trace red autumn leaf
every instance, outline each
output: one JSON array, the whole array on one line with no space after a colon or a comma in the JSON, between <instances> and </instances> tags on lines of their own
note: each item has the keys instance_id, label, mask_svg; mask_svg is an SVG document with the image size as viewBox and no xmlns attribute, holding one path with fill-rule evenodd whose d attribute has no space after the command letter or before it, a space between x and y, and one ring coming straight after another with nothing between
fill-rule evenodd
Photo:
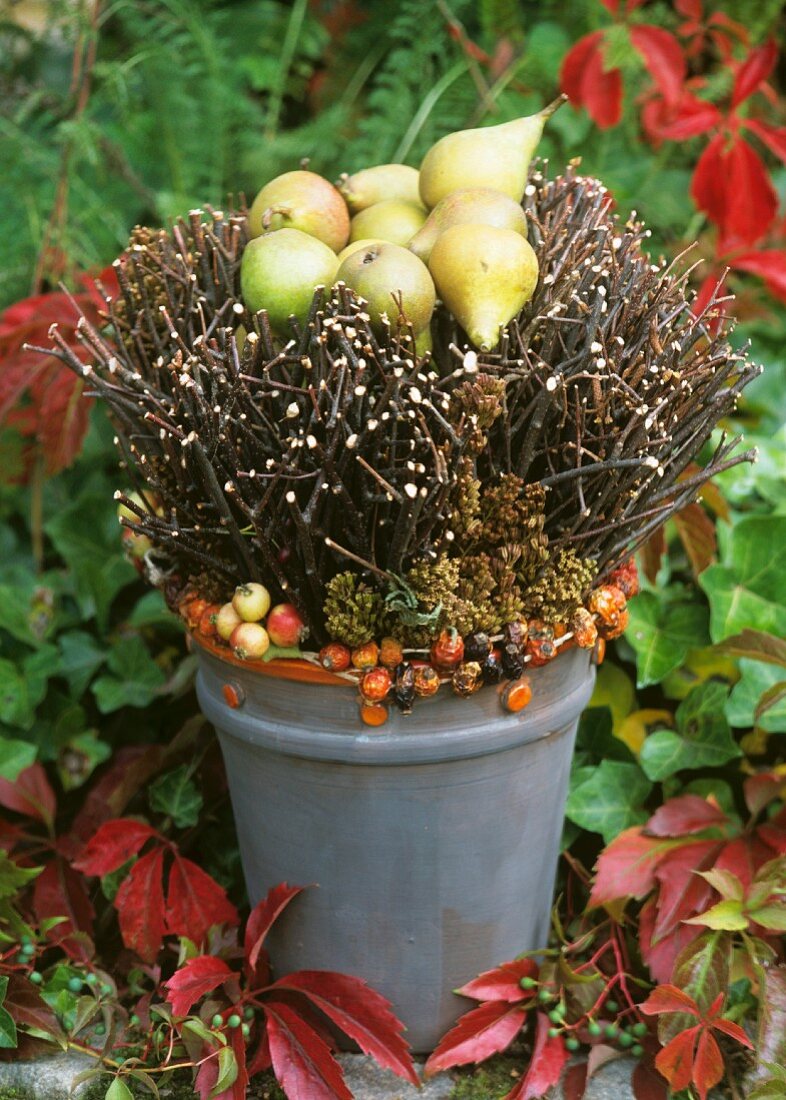
<instances>
[{"instance_id":1,"label":"red autumn leaf","mask_svg":"<svg viewBox=\"0 0 786 1100\"><path fill-rule=\"evenodd\" d=\"M168 999L176 1016L186 1016L191 1008L201 997L215 989L227 979L234 976L233 972L223 960L214 956L203 955L188 960L165 984L168 994Z\"/></svg>"},{"instance_id":2,"label":"red autumn leaf","mask_svg":"<svg viewBox=\"0 0 786 1100\"><path fill-rule=\"evenodd\" d=\"M730 262L736 270L741 270L760 277L764 280L771 293L782 300L786 300L786 253L778 249L754 251L735 256Z\"/></svg>"},{"instance_id":3,"label":"red autumn leaf","mask_svg":"<svg viewBox=\"0 0 786 1100\"><path fill-rule=\"evenodd\" d=\"M668 1100L667 1089L664 1079L655 1070L653 1060L648 1057L637 1062L631 1077L631 1083L635 1100Z\"/></svg>"},{"instance_id":4,"label":"red autumn leaf","mask_svg":"<svg viewBox=\"0 0 786 1100\"><path fill-rule=\"evenodd\" d=\"M583 1100L588 1080L588 1067L586 1063L578 1063L568 1068L562 1083L562 1091L564 1100Z\"/></svg>"},{"instance_id":5,"label":"red autumn leaf","mask_svg":"<svg viewBox=\"0 0 786 1100\"><path fill-rule=\"evenodd\" d=\"M531 959L523 958L504 963L492 970L483 973L456 991L463 996L473 998L480 1001L506 1001L510 1003L519 1002L532 995L522 989L520 982L523 977L536 978L540 967Z\"/></svg>"},{"instance_id":6,"label":"red autumn leaf","mask_svg":"<svg viewBox=\"0 0 786 1100\"><path fill-rule=\"evenodd\" d=\"M0 805L14 811L42 822L48 829L52 827L57 807L55 794L40 763L34 763L20 773L14 782L0 778Z\"/></svg>"},{"instance_id":7,"label":"red autumn leaf","mask_svg":"<svg viewBox=\"0 0 786 1100\"><path fill-rule=\"evenodd\" d=\"M619 5L619 0L599 0L602 4L612 15L616 15L618 11Z\"/></svg>"},{"instance_id":8,"label":"red autumn leaf","mask_svg":"<svg viewBox=\"0 0 786 1100\"><path fill-rule=\"evenodd\" d=\"M724 1066L723 1058L717 1043L710 1031L704 1030L700 1035L697 1044L693 1072L693 1080L699 1094L700 1100L706 1100L707 1092L723 1078Z\"/></svg>"},{"instance_id":9,"label":"red autumn leaf","mask_svg":"<svg viewBox=\"0 0 786 1100\"><path fill-rule=\"evenodd\" d=\"M691 183L690 193L697 207L702 211L717 225L723 225L726 215L726 189L724 181L724 148L726 140L724 134L717 134L711 140L701 154L696 164Z\"/></svg>"},{"instance_id":10,"label":"red autumn leaf","mask_svg":"<svg viewBox=\"0 0 786 1100\"><path fill-rule=\"evenodd\" d=\"M712 898L712 887L696 872L711 869L722 847L722 843L709 840L689 843L667 854L659 864L655 875L659 888L656 905L657 913L652 932L651 943L655 944L680 926L682 922L706 909Z\"/></svg>"},{"instance_id":11,"label":"red autumn leaf","mask_svg":"<svg viewBox=\"0 0 786 1100\"><path fill-rule=\"evenodd\" d=\"M293 990L303 995L347 1035L356 1042L363 1052L372 1056L382 1066L418 1086L419 1080L411 1060L408 1046L401 1034L405 1026L394 1016L389 1002L360 979L342 974L323 971L300 971L288 975L272 984L271 990Z\"/></svg>"},{"instance_id":12,"label":"red autumn leaf","mask_svg":"<svg viewBox=\"0 0 786 1100\"><path fill-rule=\"evenodd\" d=\"M9 972L7 976L8 980L3 1007L8 1010L17 1024L48 1034L56 1041L65 1043L66 1037L54 1012L44 1001L38 988L19 973Z\"/></svg>"},{"instance_id":13,"label":"red autumn leaf","mask_svg":"<svg viewBox=\"0 0 786 1100\"><path fill-rule=\"evenodd\" d=\"M669 800L656 810L645 826L645 832L649 835L665 837L679 837L683 835L700 832L707 828L721 826L728 822L728 817L716 804L696 794L686 794Z\"/></svg>"},{"instance_id":14,"label":"red autumn leaf","mask_svg":"<svg viewBox=\"0 0 786 1100\"><path fill-rule=\"evenodd\" d=\"M569 1056L561 1036L549 1037L550 1022L544 1013L537 1013L537 1019L535 1044L527 1073L506 1096L503 1100L535 1100L545 1095L552 1087L557 1085Z\"/></svg>"},{"instance_id":15,"label":"red autumn leaf","mask_svg":"<svg viewBox=\"0 0 786 1100\"><path fill-rule=\"evenodd\" d=\"M640 24L630 27L630 36L633 45L643 58L645 64L667 103L676 104L681 99L687 70L686 61L679 43L675 37L667 31L659 27L646 24Z\"/></svg>"},{"instance_id":16,"label":"red autumn leaf","mask_svg":"<svg viewBox=\"0 0 786 1100\"><path fill-rule=\"evenodd\" d=\"M762 810L779 796L780 789L783 784L783 778L775 772L763 772L747 778L743 784L744 797L747 808L752 815L758 815Z\"/></svg>"},{"instance_id":17,"label":"red autumn leaf","mask_svg":"<svg viewBox=\"0 0 786 1100\"><path fill-rule=\"evenodd\" d=\"M250 980L254 979L258 984L263 985L269 981L269 967L267 961L267 954L264 950L264 941L272 926L280 914L290 901L305 888L298 886L291 887L286 883L281 883L270 890L265 898L256 905L250 914L246 924L244 944L246 973ZM260 957L263 963L260 968Z\"/></svg>"},{"instance_id":18,"label":"red autumn leaf","mask_svg":"<svg viewBox=\"0 0 786 1100\"><path fill-rule=\"evenodd\" d=\"M678 534L691 566L692 573L696 579L716 558L717 542L714 522L699 503L692 502L682 508L672 517Z\"/></svg>"},{"instance_id":19,"label":"red autumn leaf","mask_svg":"<svg viewBox=\"0 0 786 1100\"><path fill-rule=\"evenodd\" d=\"M194 1089L200 1100L211 1100L212 1094L218 1078L218 1063L216 1054L212 1057L207 1057L210 1052L208 1046L203 1046L201 1056L202 1060L198 1067L194 1081Z\"/></svg>"},{"instance_id":20,"label":"red autumn leaf","mask_svg":"<svg viewBox=\"0 0 786 1100\"><path fill-rule=\"evenodd\" d=\"M104 876L116 870L138 853L148 840L159 835L149 824L131 819L120 818L107 822L101 826L87 844L79 858L73 861L73 866L86 875Z\"/></svg>"},{"instance_id":21,"label":"red autumn leaf","mask_svg":"<svg viewBox=\"0 0 786 1100\"><path fill-rule=\"evenodd\" d=\"M599 30L579 40L566 55L562 64L560 78L561 87L575 106L584 106L597 125L603 130L619 124L622 107L622 80L620 70L615 68L605 72L602 49L603 35Z\"/></svg>"},{"instance_id":22,"label":"red autumn leaf","mask_svg":"<svg viewBox=\"0 0 786 1100\"><path fill-rule=\"evenodd\" d=\"M732 1021L722 1018L715 1018L712 1022L713 1029L720 1031L748 1048L753 1049L753 1044L744 1029Z\"/></svg>"},{"instance_id":23,"label":"red autumn leaf","mask_svg":"<svg viewBox=\"0 0 786 1100\"><path fill-rule=\"evenodd\" d=\"M717 869L731 872L739 879L747 894L758 868L772 857L772 853L762 841L761 832L761 825L753 836L742 836L733 839L724 845L715 863Z\"/></svg>"},{"instance_id":24,"label":"red autumn leaf","mask_svg":"<svg viewBox=\"0 0 786 1100\"><path fill-rule=\"evenodd\" d=\"M656 96L648 100L642 110L642 123L650 139L658 143L664 140L681 141L707 132L720 124L723 116L716 106L684 90L680 99L675 103L669 103L662 97Z\"/></svg>"},{"instance_id":25,"label":"red autumn leaf","mask_svg":"<svg viewBox=\"0 0 786 1100\"><path fill-rule=\"evenodd\" d=\"M68 834L61 840L61 850L68 855L81 855L84 845L107 820L118 818L125 810L132 797L147 784L150 778L160 772L165 751L163 745L139 745L120 748L114 754L111 762L98 780L87 793ZM62 840L68 841L66 848L62 847Z\"/></svg>"},{"instance_id":26,"label":"red autumn leaf","mask_svg":"<svg viewBox=\"0 0 786 1100\"><path fill-rule=\"evenodd\" d=\"M722 237L727 247L753 244L765 234L772 224L777 213L778 197L764 162L750 145L738 134L734 139L725 160L726 200L725 218L721 224Z\"/></svg>"},{"instance_id":27,"label":"red autumn leaf","mask_svg":"<svg viewBox=\"0 0 786 1100\"><path fill-rule=\"evenodd\" d=\"M267 1001L264 1006L267 1019L267 1033L274 1073L289 1100L352 1100L352 1095L345 1083L341 1069L322 1039L289 1005L278 1001Z\"/></svg>"},{"instance_id":28,"label":"red autumn leaf","mask_svg":"<svg viewBox=\"0 0 786 1100\"><path fill-rule=\"evenodd\" d=\"M594 882L589 902L590 906L598 906L626 897L642 898L651 891L655 883L655 870L657 863L675 842L644 835L642 828L635 826L622 832L601 853L596 865Z\"/></svg>"},{"instance_id":29,"label":"red autumn leaf","mask_svg":"<svg viewBox=\"0 0 786 1100\"><path fill-rule=\"evenodd\" d=\"M697 1025L680 1033L665 1046L658 1054L655 1061L656 1068L667 1080L674 1091L680 1091L688 1087L693 1075L693 1063L696 1040L701 1026Z\"/></svg>"},{"instance_id":30,"label":"red autumn leaf","mask_svg":"<svg viewBox=\"0 0 786 1100\"><path fill-rule=\"evenodd\" d=\"M233 1030L230 1039L230 1044L235 1056L238 1069L236 1078L230 1089L221 1094L223 1100L246 1100L249 1076L246 1064L246 1053L245 1038L240 1028ZM214 1100L221 1100L219 1096Z\"/></svg>"},{"instance_id":31,"label":"red autumn leaf","mask_svg":"<svg viewBox=\"0 0 786 1100\"><path fill-rule=\"evenodd\" d=\"M201 942L213 925L224 924L237 925L239 921L237 911L227 897L222 887L208 874L197 865L175 851L173 865L170 872L167 894L166 927L169 933L186 936L197 943Z\"/></svg>"},{"instance_id":32,"label":"red autumn leaf","mask_svg":"<svg viewBox=\"0 0 786 1100\"><path fill-rule=\"evenodd\" d=\"M778 48L775 40L771 39L767 43L752 50L737 71L732 95L731 106L733 110L757 91L772 72L778 59Z\"/></svg>"},{"instance_id":33,"label":"red autumn leaf","mask_svg":"<svg viewBox=\"0 0 786 1100\"><path fill-rule=\"evenodd\" d=\"M655 981L665 983L670 980L677 957L690 943L701 935L701 929L696 925L678 924L671 933L656 940L653 935L657 916L657 898L654 896L643 905L639 915L639 946L642 957Z\"/></svg>"},{"instance_id":34,"label":"red autumn leaf","mask_svg":"<svg viewBox=\"0 0 786 1100\"><path fill-rule=\"evenodd\" d=\"M656 987L647 999L639 1007L642 1012L648 1015L658 1015L664 1013L685 1013L700 1019L701 1014L695 1000L688 994L676 986L669 984L664 984Z\"/></svg>"},{"instance_id":35,"label":"red autumn leaf","mask_svg":"<svg viewBox=\"0 0 786 1100\"><path fill-rule=\"evenodd\" d=\"M268 1038L266 1032L263 1032L260 1038L256 1048L247 1066L247 1071L250 1079L258 1073L263 1072L270 1068L272 1063Z\"/></svg>"},{"instance_id":36,"label":"red autumn leaf","mask_svg":"<svg viewBox=\"0 0 786 1100\"><path fill-rule=\"evenodd\" d=\"M777 127L756 119L749 118L744 120L744 126L758 137L776 157L786 162L786 127Z\"/></svg>"},{"instance_id":37,"label":"red autumn leaf","mask_svg":"<svg viewBox=\"0 0 786 1100\"><path fill-rule=\"evenodd\" d=\"M132 867L128 875L121 884L114 901L114 906L118 912L120 929L124 944L135 951L144 961L152 964L161 946L165 929L163 886L163 866L165 849L158 847L140 858Z\"/></svg>"},{"instance_id":38,"label":"red autumn leaf","mask_svg":"<svg viewBox=\"0 0 786 1100\"><path fill-rule=\"evenodd\" d=\"M33 889L33 907L39 923L57 917L67 918L48 930L47 937L51 942L58 943L69 956L87 961L92 955L93 922L95 911L88 895L83 877L75 872L62 858L57 857L47 864L35 881Z\"/></svg>"},{"instance_id":39,"label":"red autumn leaf","mask_svg":"<svg viewBox=\"0 0 786 1100\"><path fill-rule=\"evenodd\" d=\"M478 1006L462 1016L458 1022L442 1039L427 1061L424 1070L426 1076L430 1076L440 1071L458 1065L480 1062L506 1049L517 1035L526 1019L526 1009L519 1006L511 1006L505 1001L492 1001Z\"/></svg>"},{"instance_id":40,"label":"red autumn leaf","mask_svg":"<svg viewBox=\"0 0 786 1100\"><path fill-rule=\"evenodd\" d=\"M664 530L661 526L644 544L639 551L639 556L643 573L652 584L655 580L666 548Z\"/></svg>"},{"instance_id":41,"label":"red autumn leaf","mask_svg":"<svg viewBox=\"0 0 786 1100\"><path fill-rule=\"evenodd\" d=\"M705 321L709 328L714 331L720 323L720 319L726 308L725 303L717 304L717 299L724 295L725 272L711 272L702 282L691 310L695 317L701 317L713 301L716 302ZM707 319L712 318L714 312L716 316L714 321Z\"/></svg>"}]
</instances>

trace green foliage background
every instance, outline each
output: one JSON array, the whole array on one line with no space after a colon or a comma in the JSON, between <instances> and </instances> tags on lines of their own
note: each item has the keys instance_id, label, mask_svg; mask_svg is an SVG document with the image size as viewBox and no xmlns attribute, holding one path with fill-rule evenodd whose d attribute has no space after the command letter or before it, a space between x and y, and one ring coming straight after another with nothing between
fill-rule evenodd
<instances>
[{"instance_id":1,"label":"green foliage background","mask_svg":"<svg viewBox=\"0 0 786 1100\"><path fill-rule=\"evenodd\" d=\"M448 30L444 7L416 0L344 3L262 0L117 0L100 8L91 94L81 111L70 88L74 45L90 43L88 3L13 3L0 5L0 155L5 180L0 215L0 307L28 294L61 178L67 197L66 216L57 222L43 272L51 278L105 265L122 248L133 223L163 224L193 206L224 203L229 193L253 195L263 182L306 158L327 177L391 159L416 164L432 141L451 129L531 113L557 94L560 61L579 36L609 22L600 4L574 0L453 0L450 10L483 49L502 60L481 90L475 65ZM565 836L590 863L600 843L644 818L663 798L682 788L715 794L724 806L739 801L741 767L782 763L786 701L754 715L762 693L786 678L784 668L754 660L733 661L718 650L719 642L746 627L786 634L786 324L765 296L744 290L737 341L751 340L766 370L740 408L738 424L762 450L758 467L733 469L719 480L731 511L717 522L718 560L696 582L673 529L658 578L631 606L631 628L600 673L597 695L582 724ZM78 801L84 782L121 745L168 741L195 714L190 665L179 629L122 557L111 495L119 482L108 426L97 410L85 452L72 469L47 483L44 499L46 554L43 572L37 572L30 548L30 498L27 489L7 486L0 497L0 772L11 779L35 757L56 765L64 788ZM686 196L701 139L653 148L641 139L635 99L648 80L639 57L621 33L612 58L626 73L626 108L621 126L601 134L584 114L565 107L550 124L540 152L558 166L577 156L613 190L620 214L636 208L653 228L653 250L672 254L706 230ZM196 767L184 768L176 754L193 757L193 738L187 736L150 794L148 810L163 816L166 827L186 830L211 872L240 891L228 814ZM778 0L750 0L744 14L754 42L764 38L781 8ZM666 22L670 6L659 0L647 5L649 22ZM211 827L193 832L205 800ZM786 173L773 174L783 193ZM736 4L712 4L733 14Z\"/></svg>"}]
</instances>

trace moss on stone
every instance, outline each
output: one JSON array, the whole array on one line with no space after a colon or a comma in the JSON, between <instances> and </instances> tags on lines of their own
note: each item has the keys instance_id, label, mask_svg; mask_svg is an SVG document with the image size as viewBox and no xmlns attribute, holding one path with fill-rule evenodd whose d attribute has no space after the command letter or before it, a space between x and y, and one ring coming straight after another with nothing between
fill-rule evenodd
<instances>
[{"instance_id":1,"label":"moss on stone","mask_svg":"<svg viewBox=\"0 0 786 1100\"><path fill-rule=\"evenodd\" d=\"M520 1058L498 1057L475 1069L456 1071L456 1082L450 1096L450 1100L500 1100L512 1089L526 1062Z\"/></svg>"}]
</instances>

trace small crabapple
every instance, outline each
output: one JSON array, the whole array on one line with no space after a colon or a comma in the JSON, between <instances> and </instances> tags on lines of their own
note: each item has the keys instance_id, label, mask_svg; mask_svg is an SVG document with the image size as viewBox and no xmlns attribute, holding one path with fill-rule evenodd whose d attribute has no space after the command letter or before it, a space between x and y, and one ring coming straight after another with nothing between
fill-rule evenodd
<instances>
[{"instance_id":1,"label":"small crabapple","mask_svg":"<svg viewBox=\"0 0 786 1100\"><path fill-rule=\"evenodd\" d=\"M258 622L264 618L271 606L271 598L267 589L261 584L254 582L250 582L237 587L232 600L232 604L240 618L246 622Z\"/></svg>"},{"instance_id":2,"label":"small crabapple","mask_svg":"<svg viewBox=\"0 0 786 1100\"><path fill-rule=\"evenodd\" d=\"M272 644L284 648L297 646L307 634L307 628L302 618L292 603L281 603L271 609L267 618L266 627Z\"/></svg>"},{"instance_id":3,"label":"small crabapple","mask_svg":"<svg viewBox=\"0 0 786 1100\"><path fill-rule=\"evenodd\" d=\"M235 609L231 602L223 605L216 614L215 624L218 635L223 641L228 641L236 627L243 621Z\"/></svg>"},{"instance_id":4,"label":"small crabapple","mask_svg":"<svg viewBox=\"0 0 786 1100\"><path fill-rule=\"evenodd\" d=\"M247 622L241 622L234 630L230 638L230 644L236 656L242 660L252 660L262 658L270 646L270 641L267 631L259 623Z\"/></svg>"}]
</instances>

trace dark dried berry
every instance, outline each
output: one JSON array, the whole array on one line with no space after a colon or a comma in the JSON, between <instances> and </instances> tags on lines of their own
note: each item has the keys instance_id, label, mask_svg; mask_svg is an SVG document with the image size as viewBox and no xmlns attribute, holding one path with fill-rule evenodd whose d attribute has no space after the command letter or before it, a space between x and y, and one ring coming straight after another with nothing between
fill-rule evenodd
<instances>
[{"instance_id":1,"label":"dark dried berry","mask_svg":"<svg viewBox=\"0 0 786 1100\"><path fill-rule=\"evenodd\" d=\"M527 641L528 633L528 627L526 622L520 620L516 620L506 624L503 630L503 639L504 643L512 643L523 647Z\"/></svg>"},{"instance_id":2,"label":"dark dried berry","mask_svg":"<svg viewBox=\"0 0 786 1100\"><path fill-rule=\"evenodd\" d=\"M481 631L476 631L466 636L464 640L464 660L466 661L483 663L491 651L491 643L487 634Z\"/></svg>"},{"instance_id":3,"label":"dark dried berry","mask_svg":"<svg viewBox=\"0 0 786 1100\"><path fill-rule=\"evenodd\" d=\"M483 685L483 675L480 663L473 661L463 661L454 671L452 677L452 688L457 695L467 698L474 694Z\"/></svg>"},{"instance_id":4,"label":"dark dried berry","mask_svg":"<svg viewBox=\"0 0 786 1100\"><path fill-rule=\"evenodd\" d=\"M505 676L509 679L517 679L522 675L525 666L524 655L524 650L521 645L511 642L509 642L502 647L502 665Z\"/></svg>"},{"instance_id":5,"label":"dark dried berry","mask_svg":"<svg viewBox=\"0 0 786 1100\"><path fill-rule=\"evenodd\" d=\"M411 664L403 663L396 668L393 692L393 698L396 704L404 714L410 714L415 700L415 673Z\"/></svg>"},{"instance_id":6,"label":"dark dried berry","mask_svg":"<svg viewBox=\"0 0 786 1100\"><path fill-rule=\"evenodd\" d=\"M482 669L484 680L487 684L495 685L500 683L504 677L504 671L502 663L501 656L497 651L492 651L483 663Z\"/></svg>"}]
</instances>

